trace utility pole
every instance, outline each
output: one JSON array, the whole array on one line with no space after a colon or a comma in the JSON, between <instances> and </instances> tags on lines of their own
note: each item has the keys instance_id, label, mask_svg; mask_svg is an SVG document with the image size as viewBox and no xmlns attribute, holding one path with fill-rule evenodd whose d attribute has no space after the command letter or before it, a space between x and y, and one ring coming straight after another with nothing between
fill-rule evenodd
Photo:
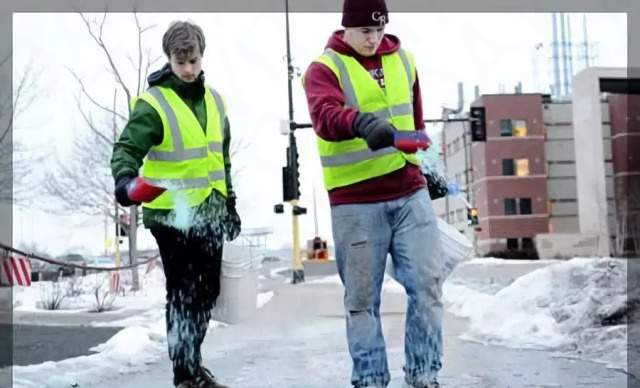
<instances>
[{"instance_id":1,"label":"utility pole","mask_svg":"<svg viewBox=\"0 0 640 388\"><path fill-rule=\"evenodd\" d=\"M294 115L292 89L292 83L294 76L294 68L292 64L290 45L289 20L289 13L288 0L285 0L286 34L287 65L289 117L289 123L290 127L289 140L288 166L292 167L291 175L294 177L293 198L289 201L292 207L292 235L293 239L292 272L292 284L304 282L304 269L300 255L300 249L299 226L298 218L299 212L295 210L300 208L298 206L299 193L298 189L299 185L298 178L299 174L298 170L297 151L297 146L295 136L296 125L294 119Z\"/></svg>"},{"instance_id":2,"label":"utility pole","mask_svg":"<svg viewBox=\"0 0 640 388\"><path fill-rule=\"evenodd\" d=\"M127 230L127 235L129 244L129 264L132 265L136 264L137 260L137 241L138 219L138 209L137 205L131 205L129 213L129 224ZM132 290L137 291L140 289L139 274L137 265L131 268L132 280ZM129 118L131 115L131 105L127 104L129 111ZM113 110L116 111L115 95L114 98L114 105ZM114 134L116 125L115 114L114 116ZM119 237L116 236L118 244L115 245L119 248ZM120 219L116 216L117 223Z\"/></svg>"},{"instance_id":3,"label":"utility pole","mask_svg":"<svg viewBox=\"0 0 640 388\"><path fill-rule=\"evenodd\" d=\"M463 125L463 141L465 156L465 181L466 191L467 209L469 209L471 203L474 203L476 208L475 199L471 197L471 194L473 182L473 170L471 162L472 158L472 151L473 141L470 142L467 151L467 134L471 135L471 130L467 128L467 123L465 122L461 125ZM473 235L473 252L477 254L477 241L478 239L477 234L474 230ZM475 226L473 229L475 230Z\"/></svg>"},{"instance_id":4,"label":"utility pole","mask_svg":"<svg viewBox=\"0 0 640 388\"><path fill-rule=\"evenodd\" d=\"M119 206L116 199L114 197L115 217L115 223L114 221L115 229L114 241L115 245L115 266L120 268L121 264L120 239L119 230ZM113 132L113 137L114 145L117 141L117 137L116 124L115 114L114 112L113 122L112 128ZM117 95L117 88L114 92L114 98L113 103L114 111L115 112L116 103Z\"/></svg>"}]
</instances>

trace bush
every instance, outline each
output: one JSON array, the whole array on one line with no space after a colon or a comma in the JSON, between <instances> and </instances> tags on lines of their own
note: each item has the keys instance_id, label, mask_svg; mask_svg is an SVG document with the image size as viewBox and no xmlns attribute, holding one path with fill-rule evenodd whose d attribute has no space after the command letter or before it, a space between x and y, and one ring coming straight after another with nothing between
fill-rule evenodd
<instances>
[{"instance_id":1,"label":"bush","mask_svg":"<svg viewBox=\"0 0 640 388\"><path fill-rule=\"evenodd\" d=\"M94 298L93 312L102 312L112 310L114 302L118 294L110 292L110 286L108 281L109 277L105 277L101 282L96 284L96 285L93 289Z\"/></svg>"},{"instance_id":2,"label":"bush","mask_svg":"<svg viewBox=\"0 0 640 388\"><path fill-rule=\"evenodd\" d=\"M66 298L66 293L61 282L56 281L40 285L40 299L38 302L39 307L43 309L50 310L56 310L60 309L61 303Z\"/></svg>"}]
</instances>

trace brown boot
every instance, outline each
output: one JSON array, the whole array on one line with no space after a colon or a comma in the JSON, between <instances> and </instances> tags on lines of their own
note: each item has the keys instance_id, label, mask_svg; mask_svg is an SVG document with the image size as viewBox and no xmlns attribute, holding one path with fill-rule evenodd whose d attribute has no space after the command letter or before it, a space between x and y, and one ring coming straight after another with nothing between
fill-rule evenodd
<instances>
[{"instance_id":1,"label":"brown boot","mask_svg":"<svg viewBox=\"0 0 640 388\"><path fill-rule=\"evenodd\" d=\"M230 388L227 386L219 383L214 376L211 371L206 368L201 366L197 372L194 381L198 384L202 385L196 385L197 388Z\"/></svg>"}]
</instances>

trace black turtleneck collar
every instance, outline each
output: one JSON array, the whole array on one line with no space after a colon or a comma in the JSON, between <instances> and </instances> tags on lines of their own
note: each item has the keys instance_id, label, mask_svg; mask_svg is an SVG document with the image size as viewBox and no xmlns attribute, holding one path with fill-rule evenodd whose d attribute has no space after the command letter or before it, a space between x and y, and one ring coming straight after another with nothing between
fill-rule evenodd
<instances>
[{"instance_id":1,"label":"black turtleneck collar","mask_svg":"<svg viewBox=\"0 0 640 388\"><path fill-rule=\"evenodd\" d=\"M204 97L205 85L204 71L202 70L194 82L185 82L172 72L169 62L159 70L149 75L148 80L149 86L163 86L172 88L181 98L191 100L199 100Z\"/></svg>"}]
</instances>

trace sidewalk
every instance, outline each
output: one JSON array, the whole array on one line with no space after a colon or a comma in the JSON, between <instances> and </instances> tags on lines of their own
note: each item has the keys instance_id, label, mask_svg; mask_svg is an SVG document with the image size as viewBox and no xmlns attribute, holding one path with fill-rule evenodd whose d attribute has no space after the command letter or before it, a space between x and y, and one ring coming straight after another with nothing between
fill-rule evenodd
<instances>
[{"instance_id":1,"label":"sidewalk","mask_svg":"<svg viewBox=\"0 0 640 388\"><path fill-rule=\"evenodd\" d=\"M349 386L351 363L347 350L342 305L342 287L336 284L319 284L306 283L296 285L278 284L273 299L250 319L242 323L210 331L203 345L204 364L211 369L222 382L234 388L328 388ZM627 374L592 363L553 357L549 352L507 349L461 341L458 337L464 330L466 322L450 314L445 314L445 356L441 373L441 386L455 388L564 387L599 387L620 388L627 387ZM403 344L405 297L400 294L384 293L382 304L383 328L385 335L392 379L390 388L402 387ZM160 363L149 365L149 372L124 376L94 386L98 388L171 388L171 368L166 353Z\"/></svg>"}]
</instances>

